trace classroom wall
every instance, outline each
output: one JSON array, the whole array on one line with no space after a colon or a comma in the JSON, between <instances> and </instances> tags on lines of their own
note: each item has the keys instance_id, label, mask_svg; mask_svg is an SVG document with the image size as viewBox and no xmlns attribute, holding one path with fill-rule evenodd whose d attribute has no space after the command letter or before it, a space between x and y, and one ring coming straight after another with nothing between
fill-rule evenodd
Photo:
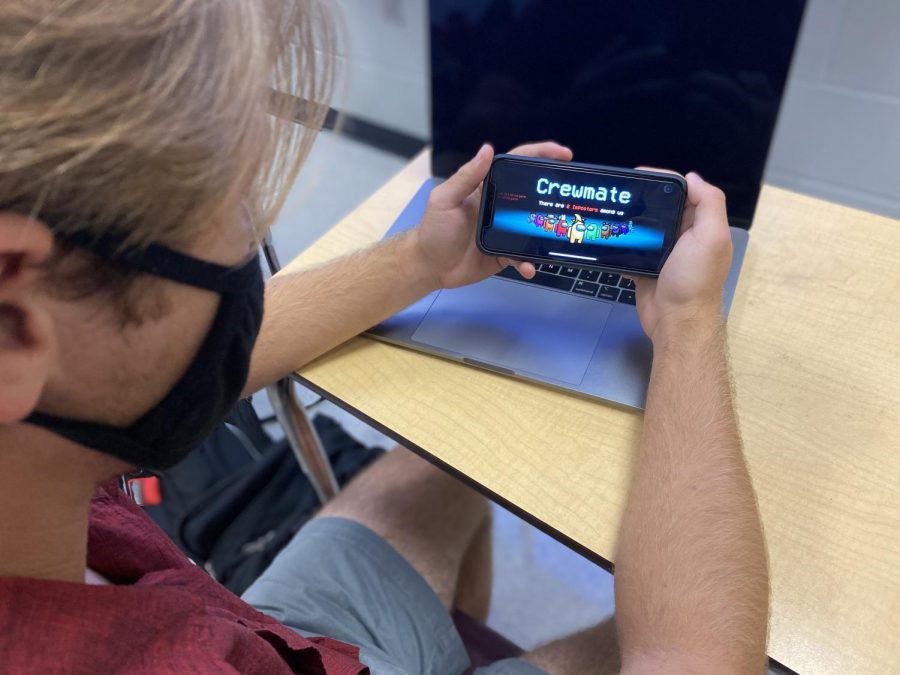
<instances>
[{"instance_id":1,"label":"classroom wall","mask_svg":"<svg viewBox=\"0 0 900 675\"><path fill-rule=\"evenodd\" d=\"M427 53L427 0L332 0L332 6L336 9L344 28L344 37L339 62L342 72L342 85L335 102L335 107L366 120L421 139L430 138L430 122L429 57Z\"/></svg>"}]
</instances>

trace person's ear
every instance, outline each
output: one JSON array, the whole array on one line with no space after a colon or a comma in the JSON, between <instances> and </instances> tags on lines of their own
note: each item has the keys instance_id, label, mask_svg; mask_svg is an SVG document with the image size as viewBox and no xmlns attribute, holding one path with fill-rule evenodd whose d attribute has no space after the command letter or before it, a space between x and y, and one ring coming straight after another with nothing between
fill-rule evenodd
<instances>
[{"instance_id":1,"label":"person's ear","mask_svg":"<svg viewBox=\"0 0 900 675\"><path fill-rule=\"evenodd\" d=\"M53 237L49 229L41 223L18 214L0 211L0 424L20 421L33 411L54 365L56 347L50 314L42 304L37 288L41 273L39 265L46 260L52 249Z\"/></svg>"}]
</instances>

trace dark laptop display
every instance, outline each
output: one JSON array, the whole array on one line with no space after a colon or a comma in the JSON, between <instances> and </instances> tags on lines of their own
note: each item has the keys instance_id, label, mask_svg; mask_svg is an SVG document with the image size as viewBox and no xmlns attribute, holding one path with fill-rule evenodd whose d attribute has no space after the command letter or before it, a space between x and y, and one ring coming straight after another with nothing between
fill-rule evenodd
<instances>
[{"instance_id":1,"label":"dark laptop display","mask_svg":"<svg viewBox=\"0 0 900 675\"><path fill-rule=\"evenodd\" d=\"M726 191L732 224L747 228L752 220L768 152L805 4L804 0L761 0L751 3L716 0L462 0L431 0L433 174L447 177L486 140L503 152L524 141L551 138L574 147L578 161L628 167L643 164L682 171L695 170Z\"/></svg>"}]
</instances>

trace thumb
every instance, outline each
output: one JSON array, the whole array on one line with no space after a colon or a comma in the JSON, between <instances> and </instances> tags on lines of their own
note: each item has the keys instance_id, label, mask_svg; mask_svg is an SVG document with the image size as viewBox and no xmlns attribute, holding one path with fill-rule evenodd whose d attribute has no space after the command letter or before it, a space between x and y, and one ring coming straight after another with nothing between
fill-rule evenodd
<instances>
[{"instance_id":1,"label":"thumb","mask_svg":"<svg viewBox=\"0 0 900 675\"><path fill-rule=\"evenodd\" d=\"M441 207L448 208L454 208L458 206L481 185L489 170L494 154L493 148L488 144L484 144L472 160L465 164L452 176L432 192Z\"/></svg>"}]
</instances>

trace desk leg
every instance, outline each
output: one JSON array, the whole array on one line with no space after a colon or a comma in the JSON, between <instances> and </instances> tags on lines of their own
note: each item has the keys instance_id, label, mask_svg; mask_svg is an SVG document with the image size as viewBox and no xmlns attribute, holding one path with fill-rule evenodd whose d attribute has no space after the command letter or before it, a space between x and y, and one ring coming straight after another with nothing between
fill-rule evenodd
<instances>
[{"instance_id":1,"label":"desk leg","mask_svg":"<svg viewBox=\"0 0 900 675\"><path fill-rule=\"evenodd\" d=\"M291 378L284 378L275 384L269 386L266 390L276 417L283 428L286 436L301 469L310 481L319 499L320 503L324 504L337 495L339 488L329 460L316 431L304 408L297 398Z\"/></svg>"}]
</instances>

